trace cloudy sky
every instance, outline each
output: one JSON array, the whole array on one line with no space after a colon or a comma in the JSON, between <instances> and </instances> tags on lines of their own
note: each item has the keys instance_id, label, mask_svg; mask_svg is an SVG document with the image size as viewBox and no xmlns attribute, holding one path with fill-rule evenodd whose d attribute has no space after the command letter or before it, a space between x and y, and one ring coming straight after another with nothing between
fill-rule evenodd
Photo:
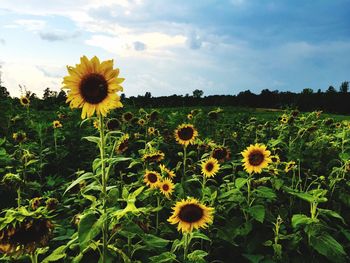
<instances>
[{"instance_id":1,"label":"cloudy sky","mask_svg":"<svg viewBox=\"0 0 350 263\"><path fill-rule=\"evenodd\" d=\"M330 84L338 88L342 81L350 80L350 0L191 0L44 0L0 0L0 61L3 85L9 90L12 96L20 95L19 84L41 96L44 88L49 87L53 90L60 90L62 79L66 74L66 65L75 65L83 54L89 57L96 55L102 60L114 59L116 67L120 68L120 76L126 78L124 89L127 96L142 94L149 90L153 96L191 93L196 89L204 90L205 95L216 94L235 94L248 89L258 94L262 89L299 91L305 88L326 90Z\"/></svg>"}]
</instances>

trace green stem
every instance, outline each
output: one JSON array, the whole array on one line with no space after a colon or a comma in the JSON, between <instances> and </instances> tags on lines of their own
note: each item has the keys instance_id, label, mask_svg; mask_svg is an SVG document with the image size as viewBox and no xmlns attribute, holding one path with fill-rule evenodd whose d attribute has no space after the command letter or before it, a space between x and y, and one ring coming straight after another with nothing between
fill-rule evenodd
<instances>
[{"instance_id":1,"label":"green stem","mask_svg":"<svg viewBox=\"0 0 350 263\"><path fill-rule=\"evenodd\" d=\"M106 200L107 198L107 180L105 170L105 153L104 149L105 143L104 124L104 120L102 115L99 116L100 126L100 149L101 167L102 183L103 213L102 215L104 218L103 226L102 231L103 243L102 258L102 262L105 263L106 261L107 243L108 239L108 235L107 212Z\"/></svg>"},{"instance_id":2,"label":"green stem","mask_svg":"<svg viewBox=\"0 0 350 263\"><path fill-rule=\"evenodd\" d=\"M184 233L184 262L186 261L188 253L189 241L188 233Z\"/></svg>"},{"instance_id":3,"label":"green stem","mask_svg":"<svg viewBox=\"0 0 350 263\"><path fill-rule=\"evenodd\" d=\"M184 193L185 191L186 185L185 187L186 181L186 168L187 152L187 146L184 146L184 151L183 158L184 156L183 163L183 175L181 180L182 182L182 186Z\"/></svg>"},{"instance_id":4,"label":"green stem","mask_svg":"<svg viewBox=\"0 0 350 263\"><path fill-rule=\"evenodd\" d=\"M55 128L54 131L54 140L55 154L57 160L57 133Z\"/></svg>"},{"instance_id":5,"label":"green stem","mask_svg":"<svg viewBox=\"0 0 350 263\"><path fill-rule=\"evenodd\" d=\"M38 263L38 256L35 252L35 251L31 254L30 255L31 263Z\"/></svg>"},{"instance_id":6,"label":"green stem","mask_svg":"<svg viewBox=\"0 0 350 263\"><path fill-rule=\"evenodd\" d=\"M207 176L203 175L202 188L202 198L203 200L205 196L204 191L206 183L206 177Z\"/></svg>"},{"instance_id":7,"label":"green stem","mask_svg":"<svg viewBox=\"0 0 350 263\"><path fill-rule=\"evenodd\" d=\"M157 210L156 215L156 233L158 233L159 223L159 211ZM157 196L157 208L158 210L158 208L160 205L160 199L158 195Z\"/></svg>"},{"instance_id":8,"label":"green stem","mask_svg":"<svg viewBox=\"0 0 350 263\"><path fill-rule=\"evenodd\" d=\"M21 204L21 191L20 187L18 187L17 192L17 198L18 196L17 200L18 208L20 208Z\"/></svg>"}]
</instances>

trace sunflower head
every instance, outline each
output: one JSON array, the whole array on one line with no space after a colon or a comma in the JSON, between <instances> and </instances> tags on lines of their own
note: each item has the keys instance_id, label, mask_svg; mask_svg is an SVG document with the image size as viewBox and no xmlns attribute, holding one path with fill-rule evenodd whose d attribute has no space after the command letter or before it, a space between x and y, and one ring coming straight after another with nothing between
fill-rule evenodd
<instances>
[{"instance_id":1,"label":"sunflower head","mask_svg":"<svg viewBox=\"0 0 350 263\"><path fill-rule=\"evenodd\" d=\"M161 178L159 173L155 171L151 171L147 170L146 171L144 175L144 181L150 188L154 188L158 187L158 186L160 182L160 178Z\"/></svg>"},{"instance_id":2,"label":"sunflower head","mask_svg":"<svg viewBox=\"0 0 350 263\"><path fill-rule=\"evenodd\" d=\"M141 118L142 119L139 119L137 123L141 126L144 126L146 122L145 120Z\"/></svg>"},{"instance_id":3,"label":"sunflower head","mask_svg":"<svg viewBox=\"0 0 350 263\"><path fill-rule=\"evenodd\" d=\"M18 142L16 143L21 143L27 140L27 137L25 132L20 131L16 133L13 133L13 137L14 141Z\"/></svg>"},{"instance_id":4,"label":"sunflower head","mask_svg":"<svg viewBox=\"0 0 350 263\"><path fill-rule=\"evenodd\" d=\"M231 155L231 154L230 150L226 147L222 147L224 146L220 147L216 147L212 150L211 157L212 157L216 159L221 163L230 159Z\"/></svg>"},{"instance_id":5,"label":"sunflower head","mask_svg":"<svg viewBox=\"0 0 350 263\"><path fill-rule=\"evenodd\" d=\"M193 119L193 115L191 113L187 115L188 120L192 120Z\"/></svg>"},{"instance_id":6,"label":"sunflower head","mask_svg":"<svg viewBox=\"0 0 350 263\"><path fill-rule=\"evenodd\" d=\"M115 131L119 129L121 125L120 121L118 119L114 118L109 120L108 121L106 125L108 130L111 131Z\"/></svg>"},{"instance_id":7,"label":"sunflower head","mask_svg":"<svg viewBox=\"0 0 350 263\"><path fill-rule=\"evenodd\" d=\"M23 180L21 178L18 174L8 173L4 175L1 181L4 185L10 189L16 190L17 189L23 184Z\"/></svg>"},{"instance_id":8,"label":"sunflower head","mask_svg":"<svg viewBox=\"0 0 350 263\"><path fill-rule=\"evenodd\" d=\"M287 124L289 119L288 120L288 116L285 114L283 114L280 118L280 122L283 124Z\"/></svg>"},{"instance_id":9,"label":"sunflower head","mask_svg":"<svg viewBox=\"0 0 350 263\"><path fill-rule=\"evenodd\" d=\"M162 151L155 151L153 152L144 154L142 158L144 162L159 162L164 159L165 155Z\"/></svg>"},{"instance_id":10,"label":"sunflower head","mask_svg":"<svg viewBox=\"0 0 350 263\"><path fill-rule=\"evenodd\" d=\"M174 213L169 217L168 221L172 224L178 224L177 230L185 233L189 233L193 231L193 229L206 228L213 222L213 215L214 209L206 206L200 203L197 199L193 198L189 198L186 200L182 200L176 203L176 205L172 208Z\"/></svg>"},{"instance_id":11,"label":"sunflower head","mask_svg":"<svg viewBox=\"0 0 350 263\"><path fill-rule=\"evenodd\" d=\"M220 166L217 159L210 157L210 158L206 160L201 163L201 171L204 176L208 178L210 177L214 177L215 174L219 171L220 167Z\"/></svg>"},{"instance_id":12,"label":"sunflower head","mask_svg":"<svg viewBox=\"0 0 350 263\"><path fill-rule=\"evenodd\" d=\"M156 131L157 130L153 127L149 127L148 130L147 129L149 135L154 135Z\"/></svg>"},{"instance_id":13,"label":"sunflower head","mask_svg":"<svg viewBox=\"0 0 350 263\"><path fill-rule=\"evenodd\" d=\"M149 115L149 117L150 121L154 122L155 121L159 118L159 112L157 110L153 110Z\"/></svg>"},{"instance_id":14,"label":"sunflower head","mask_svg":"<svg viewBox=\"0 0 350 263\"><path fill-rule=\"evenodd\" d=\"M166 167L164 166L166 165L160 164L159 166L161 171L163 175L165 174L166 176L170 178L174 178L176 176L174 172Z\"/></svg>"},{"instance_id":15,"label":"sunflower head","mask_svg":"<svg viewBox=\"0 0 350 263\"><path fill-rule=\"evenodd\" d=\"M131 112L126 112L122 114L122 119L124 122L128 122L131 121L134 116Z\"/></svg>"},{"instance_id":16,"label":"sunflower head","mask_svg":"<svg viewBox=\"0 0 350 263\"><path fill-rule=\"evenodd\" d=\"M161 180L158 186L160 190L160 192L166 196L168 198L170 198L170 196L173 192L175 187L172 181L168 178L165 178Z\"/></svg>"},{"instance_id":17,"label":"sunflower head","mask_svg":"<svg viewBox=\"0 0 350 263\"><path fill-rule=\"evenodd\" d=\"M63 78L63 89L68 89L67 99L67 103L69 102L71 108L82 108L82 113L81 115L82 119L93 116L95 112L98 115L106 116L107 112L113 109L118 108L123 106L117 93L118 91L122 91L124 89L119 85L125 80L122 78L118 78L119 73L119 69L113 69L113 60L109 60L101 62L99 60L95 55L90 61L85 55L80 60L80 64L78 64L74 67L68 65L67 68L69 75Z\"/></svg>"},{"instance_id":18,"label":"sunflower head","mask_svg":"<svg viewBox=\"0 0 350 263\"><path fill-rule=\"evenodd\" d=\"M54 120L52 124L54 129L59 128L63 127L62 126L62 125L59 120L55 120L55 122Z\"/></svg>"},{"instance_id":19,"label":"sunflower head","mask_svg":"<svg viewBox=\"0 0 350 263\"><path fill-rule=\"evenodd\" d=\"M288 162L286 163L284 171L287 173L288 172L294 169L295 167L296 169L296 163L293 161Z\"/></svg>"},{"instance_id":20,"label":"sunflower head","mask_svg":"<svg viewBox=\"0 0 350 263\"><path fill-rule=\"evenodd\" d=\"M30 103L30 101L28 97L26 96L22 96L20 99L21 106L22 105L26 107L29 107Z\"/></svg>"},{"instance_id":21,"label":"sunflower head","mask_svg":"<svg viewBox=\"0 0 350 263\"><path fill-rule=\"evenodd\" d=\"M190 144L193 144L195 140L198 135L198 131L195 129L193 125L189 124L180 124L175 131L175 138L178 143L182 145L186 146Z\"/></svg>"},{"instance_id":22,"label":"sunflower head","mask_svg":"<svg viewBox=\"0 0 350 263\"><path fill-rule=\"evenodd\" d=\"M268 166L271 161L270 156L271 152L267 150L265 145L261 144L261 145L257 143L258 144L252 145L251 145L245 150L241 153L243 157L242 161L243 163L244 169L250 174L254 172L257 173L261 173L263 168L269 167Z\"/></svg>"},{"instance_id":23,"label":"sunflower head","mask_svg":"<svg viewBox=\"0 0 350 263\"><path fill-rule=\"evenodd\" d=\"M116 146L115 151L119 154L123 153L128 149L129 143L129 136L128 134L124 134L118 141Z\"/></svg>"}]
</instances>

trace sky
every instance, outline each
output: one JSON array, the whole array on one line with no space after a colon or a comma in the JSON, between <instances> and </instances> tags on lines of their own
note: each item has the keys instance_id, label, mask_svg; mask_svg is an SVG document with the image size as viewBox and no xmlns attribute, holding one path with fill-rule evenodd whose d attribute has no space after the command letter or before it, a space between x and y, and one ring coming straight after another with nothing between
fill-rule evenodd
<instances>
[{"instance_id":1,"label":"sky","mask_svg":"<svg viewBox=\"0 0 350 263\"><path fill-rule=\"evenodd\" d=\"M257 94L264 89L298 92L306 88L326 90L331 84L337 89L342 81L350 81L350 0L344 0L145 0L0 0L0 60L2 85L6 87L12 96L21 96L19 85L41 96L45 87L57 91L61 90L63 77L67 75L66 65L73 66L79 62L81 56L86 55L90 58L96 55L102 60L113 59L115 67L120 68L120 76L125 78L123 85L126 96L144 95L148 91L155 96L192 93L196 89L204 90L204 95L223 94L233 95L248 89Z\"/></svg>"}]
</instances>

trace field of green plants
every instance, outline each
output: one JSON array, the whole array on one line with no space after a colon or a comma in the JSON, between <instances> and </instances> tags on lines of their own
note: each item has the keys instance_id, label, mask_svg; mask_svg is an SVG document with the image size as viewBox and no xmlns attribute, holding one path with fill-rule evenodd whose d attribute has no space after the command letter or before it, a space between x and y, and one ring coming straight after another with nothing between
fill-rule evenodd
<instances>
[{"instance_id":1,"label":"field of green plants","mask_svg":"<svg viewBox=\"0 0 350 263\"><path fill-rule=\"evenodd\" d=\"M108 66L95 62L95 71L79 83L81 89L86 88L81 98L73 97L75 90L71 89L70 105L58 107L56 111L41 111L31 108L29 98L23 97L3 108L0 128L0 209L0 262L204 262L348 262L350 250L350 185L348 181L350 170L350 120L345 117L327 116L320 112L302 113L296 110L279 111L239 110L232 108L189 108L139 109L113 104L85 107L79 99L83 98L89 105L98 105L102 90L88 90L105 76L108 81ZM74 86L74 68L69 68L70 77L65 77L65 84ZM105 73L96 73L99 65ZM76 71L84 71L77 64ZM91 65L83 60L81 65Z\"/></svg>"}]
</instances>

